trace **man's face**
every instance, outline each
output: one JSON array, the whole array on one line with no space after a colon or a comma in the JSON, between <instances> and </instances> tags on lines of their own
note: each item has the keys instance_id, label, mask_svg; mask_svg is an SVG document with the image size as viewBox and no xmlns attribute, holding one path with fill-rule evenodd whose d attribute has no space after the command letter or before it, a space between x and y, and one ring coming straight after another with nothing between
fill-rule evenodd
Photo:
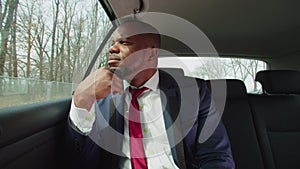
<instances>
[{"instance_id":1,"label":"man's face","mask_svg":"<svg viewBox=\"0 0 300 169\"><path fill-rule=\"evenodd\" d=\"M118 28L113 37L112 44L109 51L108 66L109 64L110 69L115 69L121 73L121 78L126 79L132 79L135 75L143 70L143 69L152 68L156 66L154 62L153 55L153 49L149 43L148 36L144 34L135 34L135 31L139 31L140 28L137 28L130 24L122 26Z\"/></svg>"}]
</instances>

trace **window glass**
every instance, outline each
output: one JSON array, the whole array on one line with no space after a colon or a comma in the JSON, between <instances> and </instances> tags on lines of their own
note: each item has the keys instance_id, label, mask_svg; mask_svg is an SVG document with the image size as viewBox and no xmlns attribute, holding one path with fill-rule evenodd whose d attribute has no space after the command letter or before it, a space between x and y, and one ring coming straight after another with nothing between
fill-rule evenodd
<instances>
[{"instance_id":1,"label":"window glass","mask_svg":"<svg viewBox=\"0 0 300 169\"><path fill-rule=\"evenodd\" d=\"M261 87L259 83L254 81L256 73L261 70L265 70L267 66L265 62L258 60L249 59L233 58L206 57L160 57L159 60L159 67L173 67L182 68L184 71L186 76L198 77L206 80L211 79L238 79L242 80L245 84L247 89L247 92L252 93L261 93Z\"/></svg>"},{"instance_id":2,"label":"window glass","mask_svg":"<svg viewBox=\"0 0 300 169\"><path fill-rule=\"evenodd\" d=\"M95 53L100 43L110 28L111 24L100 3L94 0L54 0L50 1L40 0L21 0L17 1L1 0L2 7L1 16L3 16L1 25L0 76L0 108L67 97L71 96L74 86L74 82L81 80L89 62ZM80 72L74 71L80 68Z\"/></svg>"}]
</instances>

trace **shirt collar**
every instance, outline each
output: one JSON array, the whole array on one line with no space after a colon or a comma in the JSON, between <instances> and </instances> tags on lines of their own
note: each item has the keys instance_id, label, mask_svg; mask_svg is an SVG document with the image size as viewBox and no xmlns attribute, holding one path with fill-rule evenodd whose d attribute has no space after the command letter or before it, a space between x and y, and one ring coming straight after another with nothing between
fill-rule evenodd
<instances>
[{"instance_id":1,"label":"shirt collar","mask_svg":"<svg viewBox=\"0 0 300 169\"><path fill-rule=\"evenodd\" d=\"M139 88L146 87L153 91L156 91L158 87L159 79L159 74L157 69L156 71L152 77L142 86ZM126 91L130 86L130 84L126 81L125 80L123 81L124 91Z\"/></svg>"}]
</instances>

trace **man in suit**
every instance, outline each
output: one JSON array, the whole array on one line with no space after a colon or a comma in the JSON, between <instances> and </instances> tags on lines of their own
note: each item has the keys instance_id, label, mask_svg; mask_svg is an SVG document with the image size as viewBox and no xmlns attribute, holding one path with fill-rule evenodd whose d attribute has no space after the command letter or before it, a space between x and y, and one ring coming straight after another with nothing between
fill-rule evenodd
<instances>
[{"instance_id":1,"label":"man in suit","mask_svg":"<svg viewBox=\"0 0 300 169\"><path fill-rule=\"evenodd\" d=\"M109 52L108 63L109 67L103 67L94 72L78 85L74 93L70 113L68 133L72 142L71 148L76 150L68 156L73 160L74 167L81 168L132 168L137 169L150 168L234 168L234 163L231 152L230 145L225 129L220 119L220 115L213 103L210 93L204 81L200 79L185 77L182 72L157 70L158 50L160 46L160 37L157 30L149 24L134 20L122 23L115 32Z\"/></svg>"}]
</instances>

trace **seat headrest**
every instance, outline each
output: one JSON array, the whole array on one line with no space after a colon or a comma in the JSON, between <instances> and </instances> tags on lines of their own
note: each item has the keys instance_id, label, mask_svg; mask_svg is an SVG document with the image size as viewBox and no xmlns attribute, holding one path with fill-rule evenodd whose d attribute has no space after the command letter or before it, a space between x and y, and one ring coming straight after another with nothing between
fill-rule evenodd
<instances>
[{"instance_id":1,"label":"seat headrest","mask_svg":"<svg viewBox=\"0 0 300 169\"><path fill-rule=\"evenodd\" d=\"M256 76L255 80L259 82L261 84L264 91L265 92L269 94L300 94L300 73L299 71L291 70L264 70L266 71L261 71L256 74Z\"/></svg>"},{"instance_id":2,"label":"seat headrest","mask_svg":"<svg viewBox=\"0 0 300 169\"><path fill-rule=\"evenodd\" d=\"M245 97L247 93L247 91L244 82L240 80L236 79L220 79L216 80L208 80L208 85L211 89L214 94L225 92L227 98L236 98ZM219 90L224 90L227 89L226 91L221 91Z\"/></svg>"}]
</instances>

